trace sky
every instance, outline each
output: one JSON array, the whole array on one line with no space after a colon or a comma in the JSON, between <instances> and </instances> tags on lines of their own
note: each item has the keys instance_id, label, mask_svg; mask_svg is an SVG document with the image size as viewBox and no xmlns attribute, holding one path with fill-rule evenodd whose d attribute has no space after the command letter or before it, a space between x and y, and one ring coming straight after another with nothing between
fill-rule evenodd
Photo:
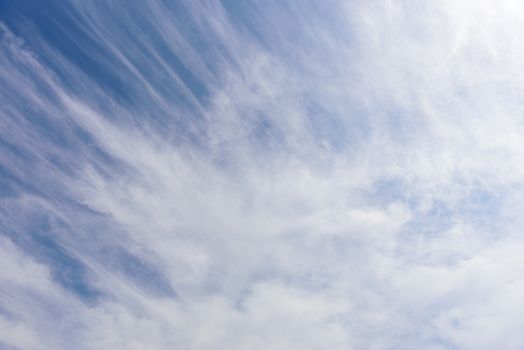
<instances>
[{"instance_id":1,"label":"sky","mask_svg":"<svg viewBox=\"0 0 524 350\"><path fill-rule=\"evenodd\" d=\"M524 66L524 4L515 0L445 0L423 1L383 0L193 0L100 1L96 0L0 0L0 350L97 349L283 350L524 349L524 297Z\"/></svg>"}]
</instances>

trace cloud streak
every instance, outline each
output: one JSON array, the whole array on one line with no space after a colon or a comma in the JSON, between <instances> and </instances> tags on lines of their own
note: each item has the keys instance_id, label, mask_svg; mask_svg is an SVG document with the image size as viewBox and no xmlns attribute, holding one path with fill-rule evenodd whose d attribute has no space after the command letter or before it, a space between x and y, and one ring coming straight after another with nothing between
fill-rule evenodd
<instances>
[{"instance_id":1,"label":"cloud streak","mask_svg":"<svg viewBox=\"0 0 524 350\"><path fill-rule=\"evenodd\" d=\"M150 0L131 5L122 2L50 1L46 5L25 1L0 6L0 348L13 349L383 349L519 349L523 347L521 291L524 287L521 226L524 146L521 93L524 79L518 33L522 33L522 7L515 1L442 1L415 5L402 1L304 2L166 1Z\"/></svg>"}]
</instances>

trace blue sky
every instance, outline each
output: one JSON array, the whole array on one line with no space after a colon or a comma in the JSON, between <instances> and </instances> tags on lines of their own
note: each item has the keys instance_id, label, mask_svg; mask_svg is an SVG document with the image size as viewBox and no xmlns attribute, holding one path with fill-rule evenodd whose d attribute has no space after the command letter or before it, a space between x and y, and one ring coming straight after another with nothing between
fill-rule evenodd
<instances>
[{"instance_id":1,"label":"blue sky","mask_svg":"<svg viewBox=\"0 0 524 350\"><path fill-rule=\"evenodd\" d=\"M524 275L522 198L524 194L524 103L524 56L519 39L524 31L524 7L514 0L408 2L404 1L188 1L0 0L0 349L275 349L523 349Z\"/></svg>"}]
</instances>

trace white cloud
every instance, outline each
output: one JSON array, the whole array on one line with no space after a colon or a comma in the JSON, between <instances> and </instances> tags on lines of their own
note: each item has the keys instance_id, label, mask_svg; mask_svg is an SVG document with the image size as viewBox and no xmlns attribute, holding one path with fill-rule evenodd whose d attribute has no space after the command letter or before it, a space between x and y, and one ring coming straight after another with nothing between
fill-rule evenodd
<instances>
[{"instance_id":1,"label":"white cloud","mask_svg":"<svg viewBox=\"0 0 524 350\"><path fill-rule=\"evenodd\" d=\"M520 232L523 176L522 112L523 56L517 37L523 32L520 4L509 1L407 3L402 1L287 5L280 3L225 9L219 2L181 4L187 26L171 7L152 0L139 9L76 1L69 4L81 29L104 49L105 57L93 47L93 58L124 80L127 89L139 97L130 102L107 91L33 32L42 52L21 41L3 24L0 78L1 138L28 156L0 150L2 166L21 183L2 205L2 228L23 238L12 240L28 251L22 254L6 237L0 241L0 287L12 294L0 296L0 316L0 342L20 348L137 349L320 349L493 349L520 349L524 342L519 327L524 304L518 300L523 281ZM23 240L37 230L54 239L62 255L78 261L88 271L79 283L97 289L99 296L87 302L56 278L57 263ZM202 97L163 50L175 55L208 91ZM46 59L61 65L54 73Z\"/></svg>"}]
</instances>

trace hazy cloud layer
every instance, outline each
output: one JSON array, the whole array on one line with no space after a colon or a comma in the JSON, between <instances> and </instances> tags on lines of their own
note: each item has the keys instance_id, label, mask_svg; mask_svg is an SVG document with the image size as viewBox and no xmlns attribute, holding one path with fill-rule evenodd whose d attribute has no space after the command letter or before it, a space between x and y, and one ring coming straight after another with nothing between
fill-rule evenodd
<instances>
[{"instance_id":1,"label":"hazy cloud layer","mask_svg":"<svg viewBox=\"0 0 524 350\"><path fill-rule=\"evenodd\" d=\"M524 186L524 102L524 51L519 39L524 31L524 7L517 1L439 1L414 3L405 1L142 1L134 3L81 0L0 2L0 349L523 349L524 238L521 233Z\"/></svg>"}]
</instances>

